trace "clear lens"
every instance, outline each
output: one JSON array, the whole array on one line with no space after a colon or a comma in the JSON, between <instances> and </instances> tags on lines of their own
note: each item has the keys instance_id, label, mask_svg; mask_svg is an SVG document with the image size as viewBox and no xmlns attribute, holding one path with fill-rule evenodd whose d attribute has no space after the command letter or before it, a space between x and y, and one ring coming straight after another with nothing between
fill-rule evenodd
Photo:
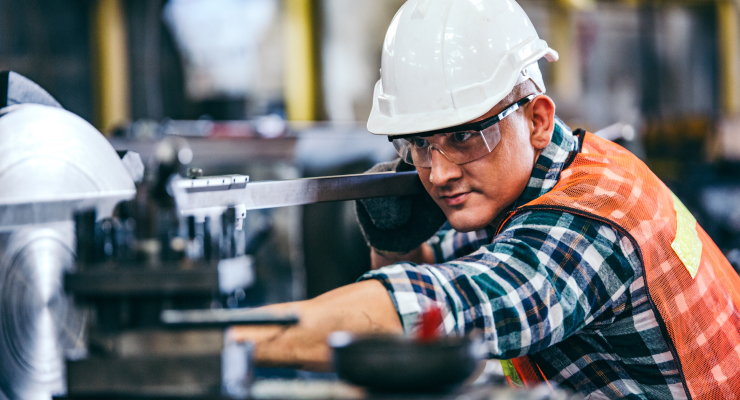
<instances>
[{"instance_id":1,"label":"clear lens","mask_svg":"<svg viewBox=\"0 0 740 400\"><path fill-rule=\"evenodd\" d=\"M410 151L410 144L407 139L394 139L392 142L397 152L402 160L408 164L415 165L411 156Z\"/></svg>"},{"instance_id":2,"label":"clear lens","mask_svg":"<svg viewBox=\"0 0 740 400\"><path fill-rule=\"evenodd\" d=\"M490 153L500 141L501 133L497 123L481 131L462 131L438 134L428 137L412 137L393 140L394 146L404 162L421 167L431 167L432 151L438 151L451 161L457 164L464 164L478 159Z\"/></svg>"}]
</instances>

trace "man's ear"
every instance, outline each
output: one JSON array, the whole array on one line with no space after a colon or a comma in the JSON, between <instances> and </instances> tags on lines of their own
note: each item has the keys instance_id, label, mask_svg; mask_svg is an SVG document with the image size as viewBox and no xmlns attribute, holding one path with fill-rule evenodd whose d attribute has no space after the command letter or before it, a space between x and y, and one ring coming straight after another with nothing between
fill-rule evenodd
<instances>
[{"instance_id":1,"label":"man's ear","mask_svg":"<svg viewBox=\"0 0 740 400\"><path fill-rule=\"evenodd\" d=\"M542 150L550 143L554 127L555 105L551 98L545 95L539 95L532 100L530 104L528 116L529 117L530 139L532 146L537 150Z\"/></svg>"}]
</instances>

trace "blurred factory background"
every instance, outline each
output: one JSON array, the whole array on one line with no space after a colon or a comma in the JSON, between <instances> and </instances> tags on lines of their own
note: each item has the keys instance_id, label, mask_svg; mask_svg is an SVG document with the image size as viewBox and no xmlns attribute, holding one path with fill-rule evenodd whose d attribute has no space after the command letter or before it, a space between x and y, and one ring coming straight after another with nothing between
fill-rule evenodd
<instances>
[{"instance_id":1,"label":"blurred factory background","mask_svg":"<svg viewBox=\"0 0 740 400\"><path fill-rule=\"evenodd\" d=\"M14 70L42 85L67 109L90 121L108 137L117 149L130 149L148 157L156 140L171 134L187 136L193 151L193 164L207 174L248 174L253 181L363 172L376 162L393 158L395 152L385 138L373 137L363 128L371 109L372 88L379 76L381 47L387 26L403 0L0 0L0 70ZM636 153L680 196L731 261L740 264L740 176L740 2L700 0L663 1L651 0L520 0L540 34L562 57L556 64L540 63L550 95L555 99L560 117L571 126L604 132ZM243 299L246 304L270 303L314 296L354 280L369 268L369 254L355 221L353 202L304 206L255 212L247 220L247 231L264 236L256 255L258 286Z\"/></svg>"}]
</instances>

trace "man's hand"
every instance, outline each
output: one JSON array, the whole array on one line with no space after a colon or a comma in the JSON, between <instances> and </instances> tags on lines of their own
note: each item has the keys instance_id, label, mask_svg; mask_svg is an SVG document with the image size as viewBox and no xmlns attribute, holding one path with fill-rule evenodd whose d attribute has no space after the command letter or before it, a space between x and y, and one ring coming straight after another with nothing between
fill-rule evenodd
<instances>
[{"instance_id":1,"label":"man's hand","mask_svg":"<svg viewBox=\"0 0 740 400\"><path fill-rule=\"evenodd\" d=\"M238 341L252 341L256 345L254 357L257 366L266 367L286 367L311 370L329 370L331 366L331 353L327 343L327 337L332 332L341 330L356 333L402 333L402 327L394 305L385 287L379 281L371 280L356 283L341 287L310 300L267 306L260 310L278 313L283 312L297 312L300 319L299 325L286 327L272 326L258 327L242 326L231 328L229 332L230 337Z\"/></svg>"}]
</instances>

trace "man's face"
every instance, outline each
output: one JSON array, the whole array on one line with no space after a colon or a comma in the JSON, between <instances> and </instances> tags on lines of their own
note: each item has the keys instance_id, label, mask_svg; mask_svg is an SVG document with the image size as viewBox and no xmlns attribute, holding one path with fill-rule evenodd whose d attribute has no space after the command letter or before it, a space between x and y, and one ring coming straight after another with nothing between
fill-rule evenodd
<instances>
[{"instance_id":1,"label":"man's face","mask_svg":"<svg viewBox=\"0 0 740 400\"><path fill-rule=\"evenodd\" d=\"M460 165L453 163L438 151L432 151L432 164L430 168L417 167L418 174L427 191L443 211L454 229L463 232L478 230L490 224L501 213L517 199L524 190L531 174L536 157L540 152L532 143L527 115L531 114L527 106L499 122L501 131L501 141L493 151L482 158ZM499 105L476 121L487 118L501 111L503 107ZM429 143L434 143L435 138L431 137Z\"/></svg>"}]
</instances>

